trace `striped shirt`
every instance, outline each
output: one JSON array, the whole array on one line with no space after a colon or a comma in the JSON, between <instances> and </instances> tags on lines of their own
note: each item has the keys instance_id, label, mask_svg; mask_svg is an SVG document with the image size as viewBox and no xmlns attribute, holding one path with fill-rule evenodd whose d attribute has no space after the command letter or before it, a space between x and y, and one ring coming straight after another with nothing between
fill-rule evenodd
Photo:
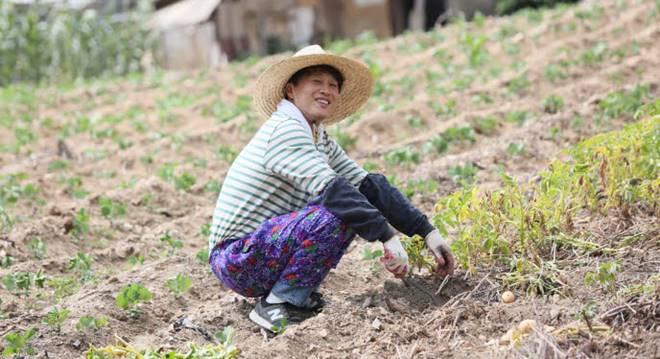
<instances>
[{"instance_id":1,"label":"striped shirt","mask_svg":"<svg viewBox=\"0 0 660 359\"><path fill-rule=\"evenodd\" d=\"M337 176L342 176L357 188L367 174L365 170L347 156L341 147L329 136L322 126L317 127L318 140L316 144L310 127L300 111L290 101L282 100L277 109L261 127L231 165L223 184L215 207L209 240L209 252L220 242L229 239L242 237L254 231L267 219L302 209L315 197L320 194L328 183Z\"/></svg>"}]
</instances>

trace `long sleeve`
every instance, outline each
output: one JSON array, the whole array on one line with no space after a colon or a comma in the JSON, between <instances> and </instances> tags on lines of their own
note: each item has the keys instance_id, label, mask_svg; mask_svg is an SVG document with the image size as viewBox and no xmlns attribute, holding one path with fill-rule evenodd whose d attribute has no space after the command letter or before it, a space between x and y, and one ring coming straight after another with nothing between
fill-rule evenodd
<instances>
[{"instance_id":1,"label":"long sleeve","mask_svg":"<svg viewBox=\"0 0 660 359\"><path fill-rule=\"evenodd\" d=\"M391 238L395 233L388 223L386 218L344 177L338 176L331 181L314 202L318 202L336 216L346 225L367 241L373 241L377 240L384 242Z\"/></svg>"},{"instance_id":2,"label":"long sleeve","mask_svg":"<svg viewBox=\"0 0 660 359\"><path fill-rule=\"evenodd\" d=\"M273 131L266 145L263 162L266 169L297 186L312 195L318 195L337 174L328 164L315 146L309 135L297 121L293 120L280 122Z\"/></svg>"},{"instance_id":3,"label":"long sleeve","mask_svg":"<svg viewBox=\"0 0 660 359\"><path fill-rule=\"evenodd\" d=\"M414 207L410 202L396 187L392 186L382 174L369 173L364 179L360 185L359 190L369 201L374 206L384 215L392 226L405 235L410 236L417 234L424 237L434 229L433 225L429 222L427 216Z\"/></svg>"},{"instance_id":4,"label":"long sleeve","mask_svg":"<svg viewBox=\"0 0 660 359\"><path fill-rule=\"evenodd\" d=\"M368 172L363 169L363 168L350 158L349 158L345 152L334 139L331 138L324 132L324 139L326 142L327 150L329 158L329 163L332 169L341 176L347 179L353 186L357 188L363 179L367 176Z\"/></svg>"}]
</instances>

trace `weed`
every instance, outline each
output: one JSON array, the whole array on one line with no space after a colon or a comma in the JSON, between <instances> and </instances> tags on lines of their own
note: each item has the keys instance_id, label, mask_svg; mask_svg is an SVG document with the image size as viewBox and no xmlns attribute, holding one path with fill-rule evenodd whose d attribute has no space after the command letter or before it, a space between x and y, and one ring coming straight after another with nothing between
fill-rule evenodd
<instances>
[{"instance_id":1,"label":"weed","mask_svg":"<svg viewBox=\"0 0 660 359\"><path fill-rule=\"evenodd\" d=\"M140 265L144 264L144 260L145 260L144 256L143 256L139 254L135 254L137 255L132 255L128 257L128 261L129 265L134 266L140 264Z\"/></svg>"},{"instance_id":2,"label":"weed","mask_svg":"<svg viewBox=\"0 0 660 359\"><path fill-rule=\"evenodd\" d=\"M452 180L461 186L466 186L472 184L475 180L476 175L478 171L477 167L472 164L467 164L463 166L459 165L448 168L448 173Z\"/></svg>"},{"instance_id":3,"label":"weed","mask_svg":"<svg viewBox=\"0 0 660 359\"><path fill-rule=\"evenodd\" d=\"M550 96L546 97L543 103L543 107L545 112L547 113L554 114L560 111L564 106L564 98L558 95L548 95Z\"/></svg>"},{"instance_id":4,"label":"weed","mask_svg":"<svg viewBox=\"0 0 660 359\"><path fill-rule=\"evenodd\" d=\"M32 237L27 243L27 247L28 251L32 253L33 256L37 259L43 259L46 253L46 247L43 241L38 237Z\"/></svg>"},{"instance_id":5,"label":"weed","mask_svg":"<svg viewBox=\"0 0 660 359\"><path fill-rule=\"evenodd\" d=\"M195 256L198 262L202 265L208 265L209 251L207 248L205 248L198 251Z\"/></svg>"},{"instance_id":6,"label":"weed","mask_svg":"<svg viewBox=\"0 0 660 359\"><path fill-rule=\"evenodd\" d=\"M217 158L227 163L232 163L237 156L238 154L236 150L232 148L225 145L219 145L215 153Z\"/></svg>"},{"instance_id":7,"label":"weed","mask_svg":"<svg viewBox=\"0 0 660 359\"><path fill-rule=\"evenodd\" d=\"M169 246L168 255L171 256L175 253L176 250L182 248L184 243L180 240L174 239L174 238L168 230L165 234L160 237L160 241L163 242L167 243Z\"/></svg>"},{"instance_id":8,"label":"weed","mask_svg":"<svg viewBox=\"0 0 660 359\"><path fill-rule=\"evenodd\" d=\"M607 289L613 291L616 280L617 274L620 270L621 266L619 262L615 261L609 262L601 263L597 265L596 271L590 271L585 274L584 280L586 284L598 284Z\"/></svg>"},{"instance_id":9,"label":"weed","mask_svg":"<svg viewBox=\"0 0 660 359\"><path fill-rule=\"evenodd\" d=\"M626 91L622 90L608 93L605 99L599 102L598 105L600 112L600 116L609 119L617 118L625 114L625 115L634 116L636 112L642 105L644 100L648 95L649 91L649 87L644 85L639 85L630 91Z\"/></svg>"},{"instance_id":10,"label":"weed","mask_svg":"<svg viewBox=\"0 0 660 359\"><path fill-rule=\"evenodd\" d=\"M132 284L124 286L116 297L115 300L116 305L121 309L126 310L131 317L136 317L141 313L137 307L139 303L153 299L153 294L145 287L138 283L132 283Z\"/></svg>"},{"instance_id":11,"label":"weed","mask_svg":"<svg viewBox=\"0 0 660 359\"><path fill-rule=\"evenodd\" d=\"M20 295L29 296L31 288L34 286L40 288L44 287L45 278L41 270L39 270L35 273L29 272L16 272L5 275L2 279L2 284L7 291L16 295Z\"/></svg>"},{"instance_id":12,"label":"weed","mask_svg":"<svg viewBox=\"0 0 660 359\"><path fill-rule=\"evenodd\" d=\"M105 197L99 197L99 204L101 209L101 213L103 217L110 219L116 218L122 216L126 215L126 205L118 201L113 201L112 199Z\"/></svg>"},{"instance_id":13,"label":"weed","mask_svg":"<svg viewBox=\"0 0 660 359\"><path fill-rule=\"evenodd\" d=\"M7 357L13 355L13 357L18 358L23 357L24 354L29 356L36 355L36 350L29 345L29 341L38 333L36 328L32 327L24 331L11 331L4 335L4 349L2 353L3 357Z\"/></svg>"},{"instance_id":14,"label":"weed","mask_svg":"<svg viewBox=\"0 0 660 359\"><path fill-rule=\"evenodd\" d=\"M56 277L47 280L46 285L54 290L53 296L56 302L58 302L63 298L74 294L78 291L79 287L78 282L74 278L70 277Z\"/></svg>"},{"instance_id":15,"label":"weed","mask_svg":"<svg viewBox=\"0 0 660 359\"><path fill-rule=\"evenodd\" d=\"M512 111L514 112L510 112L505 115L505 121L511 123L517 124L518 126L522 126L527 120L531 118L531 114L525 111Z\"/></svg>"},{"instance_id":16,"label":"weed","mask_svg":"<svg viewBox=\"0 0 660 359\"><path fill-rule=\"evenodd\" d=\"M85 332L90 330L97 331L102 328L108 324L108 318L102 315L97 318L93 316L84 316L80 317L76 325L76 330L80 332Z\"/></svg>"},{"instance_id":17,"label":"weed","mask_svg":"<svg viewBox=\"0 0 660 359\"><path fill-rule=\"evenodd\" d=\"M523 154L524 152L524 144L520 143L509 143L509 144L506 149L507 154L511 156L519 156Z\"/></svg>"},{"instance_id":18,"label":"weed","mask_svg":"<svg viewBox=\"0 0 660 359\"><path fill-rule=\"evenodd\" d=\"M403 237L401 241L404 248L409 257L409 262L412 267L416 267L419 271L424 268L431 272L435 269L435 262L432 256L428 254L424 239L418 235L411 237Z\"/></svg>"},{"instance_id":19,"label":"weed","mask_svg":"<svg viewBox=\"0 0 660 359\"><path fill-rule=\"evenodd\" d=\"M75 256L71 257L68 262L67 269L76 271L78 274L81 282L84 283L89 281L94 278L94 273L92 272L91 267L93 262L93 258L89 255L83 252L78 251Z\"/></svg>"},{"instance_id":20,"label":"weed","mask_svg":"<svg viewBox=\"0 0 660 359\"><path fill-rule=\"evenodd\" d=\"M408 167L414 164L419 164L421 160L420 161L420 156L414 148L409 146L405 146L407 147L392 150L384 155L384 159L388 164L393 165L400 165Z\"/></svg>"},{"instance_id":21,"label":"weed","mask_svg":"<svg viewBox=\"0 0 660 359\"><path fill-rule=\"evenodd\" d=\"M506 89L511 93L519 95L527 89L531 85L531 81L527 78L527 73L522 73L522 74L510 80L506 85Z\"/></svg>"},{"instance_id":22,"label":"weed","mask_svg":"<svg viewBox=\"0 0 660 359\"><path fill-rule=\"evenodd\" d=\"M603 42L598 42L596 45L582 53L580 57L581 62L586 66L594 66L602 63L608 49L607 44Z\"/></svg>"},{"instance_id":23,"label":"weed","mask_svg":"<svg viewBox=\"0 0 660 359\"><path fill-rule=\"evenodd\" d=\"M175 278L171 278L166 281L166 285L174 295L176 299L177 298L187 291L192 285L192 281L190 277L184 276L178 273Z\"/></svg>"},{"instance_id":24,"label":"weed","mask_svg":"<svg viewBox=\"0 0 660 359\"><path fill-rule=\"evenodd\" d=\"M441 154L447 151L449 144L442 135L433 137L422 145L422 151L427 152L435 151L437 154Z\"/></svg>"},{"instance_id":25,"label":"weed","mask_svg":"<svg viewBox=\"0 0 660 359\"><path fill-rule=\"evenodd\" d=\"M439 101L435 101L428 104L435 112L438 117L453 117L456 113L457 101L453 99L449 99L444 104Z\"/></svg>"},{"instance_id":26,"label":"weed","mask_svg":"<svg viewBox=\"0 0 660 359\"><path fill-rule=\"evenodd\" d=\"M202 237L207 238L211 235L211 224L209 223L203 223L200 228L200 232L199 232Z\"/></svg>"},{"instance_id":27,"label":"weed","mask_svg":"<svg viewBox=\"0 0 660 359\"><path fill-rule=\"evenodd\" d=\"M498 122L496 118L492 116L488 116L484 117L478 117L473 120L473 128L476 133L484 135L490 135L494 134L498 126Z\"/></svg>"},{"instance_id":28,"label":"weed","mask_svg":"<svg viewBox=\"0 0 660 359\"><path fill-rule=\"evenodd\" d=\"M221 181L215 180L209 180L204 186L204 191L207 192L212 193L216 195L220 192L222 185Z\"/></svg>"},{"instance_id":29,"label":"weed","mask_svg":"<svg viewBox=\"0 0 660 359\"><path fill-rule=\"evenodd\" d=\"M9 254L5 254L5 256L0 259L0 267L2 268L6 268L10 267L13 263L14 262L14 258L10 255Z\"/></svg>"},{"instance_id":30,"label":"weed","mask_svg":"<svg viewBox=\"0 0 660 359\"><path fill-rule=\"evenodd\" d=\"M376 275L380 270L381 266L376 259L381 258L384 252L380 249L372 250L368 247L364 247L362 254L362 259L370 263L370 269L372 274Z\"/></svg>"},{"instance_id":31,"label":"weed","mask_svg":"<svg viewBox=\"0 0 660 359\"><path fill-rule=\"evenodd\" d=\"M72 229L71 232L73 236L79 239L90 232L90 228L89 223L90 219L89 215L85 209L81 208L76 214L73 219Z\"/></svg>"},{"instance_id":32,"label":"weed","mask_svg":"<svg viewBox=\"0 0 660 359\"><path fill-rule=\"evenodd\" d=\"M188 172L187 171L183 171L180 176L175 176L174 179L174 184L176 189L184 190L185 191L189 191L191 188L196 182L196 177Z\"/></svg>"},{"instance_id":33,"label":"weed","mask_svg":"<svg viewBox=\"0 0 660 359\"><path fill-rule=\"evenodd\" d=\"M559 65L555 64L550 64L545 67L544 72L544 77L548 80L552 82L557 82L564 79L568 78L568 74L564 66Z\"/></svg>"},{"instance_id":34,"label":"weed","mask_svg":"<svg viewBox=\"0 0 660 359\"><path fill-rule=\"evenodd\" d=\"M47 325L52 330L58 333L61 331L61 326L64 322L69 316L70 310L65 308L61 309L54 308L48 312L44 318L43 317L42 323Z\"/></svg>"}]
</instances>

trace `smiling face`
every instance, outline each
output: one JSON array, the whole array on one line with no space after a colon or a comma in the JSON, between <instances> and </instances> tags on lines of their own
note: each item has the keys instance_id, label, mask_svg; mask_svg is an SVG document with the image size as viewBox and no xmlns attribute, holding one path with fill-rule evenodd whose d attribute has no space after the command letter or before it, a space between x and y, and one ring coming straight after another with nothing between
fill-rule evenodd
<instances>
[{"instance_id":1,"label":"smiling face","mask_svg":"<svg viewBox=\"0 0 660 359\"><path fill-rule=\"evenodd\" d=\"M335 107L339 97L341 84L338 78L330 72L318 69L307 72L287 83L286 88L287 99L295 104L309 122L320 123L331 115Z\"/></svg>"}]
</instances>

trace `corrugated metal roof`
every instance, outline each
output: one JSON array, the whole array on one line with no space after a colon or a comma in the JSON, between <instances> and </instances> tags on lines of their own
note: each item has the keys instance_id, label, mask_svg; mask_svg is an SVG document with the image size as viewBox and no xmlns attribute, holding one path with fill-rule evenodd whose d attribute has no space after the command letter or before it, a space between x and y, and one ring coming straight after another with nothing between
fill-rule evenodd
<instances>
[{"instance_id":1,"label":"corrugated metal roof","mask_svg":"<svg viewBox=\"0 0 660 359\"><path fill-rule=\"evenodd\" d=\"M184 0L171 5L157 11L149 22L149 27L157 29L163 29L198 24L207 21L213 12L223 0Z\"/></svg>"}]
</instances>

